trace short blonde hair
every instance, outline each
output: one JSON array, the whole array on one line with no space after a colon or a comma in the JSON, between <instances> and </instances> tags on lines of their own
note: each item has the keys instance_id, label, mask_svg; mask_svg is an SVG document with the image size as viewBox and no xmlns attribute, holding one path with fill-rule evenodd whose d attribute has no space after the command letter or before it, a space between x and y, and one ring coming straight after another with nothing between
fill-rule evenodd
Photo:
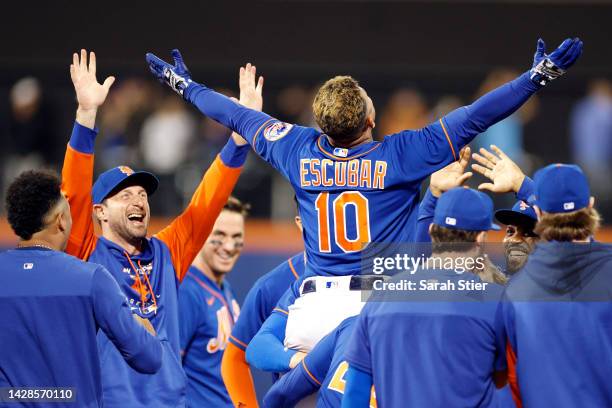
<instances>
[{"instance_id":1,"label":"short blonde hair","mask_svg":"<svg viewBox=\"0 0 612 408\"><path fill-rule=\"evenodd\" d=\"M559 241L570 242L576 240L584 240L595 234L599 227L602 219L596 209L587 207L579 210L567 213L547 213L543 212L533 231L542 239L546 241Z\"/></svg>"},{"instance_id":2,"label":"short blonde hair","mask_svg":"<svg viewBox=\"0 0 612 408\"><path fill-rule=\"evenodd\" d=\"M365 126L367 111L367 105L357 81L349 76L336 76L326 82L318 91L313 103L313 110L316 122L323 132L334 140L341 141L350 141L356 138Z\"/></svg>"}]
</instances>

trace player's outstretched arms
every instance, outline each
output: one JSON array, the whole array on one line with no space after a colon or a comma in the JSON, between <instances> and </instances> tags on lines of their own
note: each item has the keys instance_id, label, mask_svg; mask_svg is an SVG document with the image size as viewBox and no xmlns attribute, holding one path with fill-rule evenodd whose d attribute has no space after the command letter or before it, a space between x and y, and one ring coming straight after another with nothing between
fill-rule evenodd
<instances>
[{"instance_id":1,"label":"player's outstretched arms","mask_svg":"<svg viewBox=\"0 0 612 408\"><path fill-rule=\"evenodd\" d=\"M70 74L74 87L78 103L75 122L72 133L66 152L62 172L62 190L66 195L70 204L73 221L73 225L67 246L66 252L82 259L87 259L95 244L94 226L91 217L91 190L93 182L94 160L93 153L96 134L95 123L98 108L103 104L115 79L111 76L106 78L102 84L97 81L96 74L96 68L97 62L95 53L91 52L88 59L87 51L83 49L80 54L74 53L70 67Z\"/></svg>"},{"instance_id":2,"label":"player's outstretched arms","mask_svg":"<svg viewBox=\"0 0 612 408\"><path fill-rule=\"evenodd\" d=\"M486 94L470 105L457 109L440 120L446 127L449 135L459 149L466 145L478 134L484 132L487 128L511 115L527 101L529 97L551 81L561 76L575 63L582 53L583 43L579 38L568 38L554 51L549 55L545 53L544 40L538 40L532 68L517 78Z\"/></svg>"},{"instance_id":3,"label":"player's outstretched arms","mask_svg":"<svg viewBox=\"0 0 612 408\"><path fill-rule=\"evenodd\" d=\"M175 48L172 52L174 65L169 64L151 53L146 53L146 59L150 70L157 79L166 84L185 99L195 105L201 112L240 135L252 143L255 136L265 123L272 120L269 115L247 107L233 101L229 98L193 81L179 51ZM256 68L250 64L246 65L244 75L245 82L256 75ZM260 82L252 87L261 89ZM243 81L241 68L241 85Z\"/></svg>"}]
</instances>

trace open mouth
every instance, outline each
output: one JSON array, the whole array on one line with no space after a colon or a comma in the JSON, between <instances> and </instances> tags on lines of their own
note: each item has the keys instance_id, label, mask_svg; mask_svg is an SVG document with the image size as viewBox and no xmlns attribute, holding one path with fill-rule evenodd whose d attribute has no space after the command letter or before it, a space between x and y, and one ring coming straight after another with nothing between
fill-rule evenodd
<instances>
[{"instance_id":1,"label":"open mouth","mask_svg":"<svg viewBox=\"0 0 612 408\"><path fill-rule=\"evenodd\" d=\"M133 213L135 214L130 214L127 216L128 220L129 221L133 224L139 225L143 225L144 223L145 215L143 214L139 214Z\"/></svg>"}]
</instances>

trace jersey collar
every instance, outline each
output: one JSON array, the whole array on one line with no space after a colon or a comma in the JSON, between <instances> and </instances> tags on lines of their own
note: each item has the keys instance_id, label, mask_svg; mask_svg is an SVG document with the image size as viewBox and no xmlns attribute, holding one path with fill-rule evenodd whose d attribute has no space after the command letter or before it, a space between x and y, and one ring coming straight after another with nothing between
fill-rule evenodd
<instances>
[{"instance_id":1,"label":"jersey collar","mask_svg":"<svg viewBox=\"0 0 612 408\"><path fill-rule=\"evenodd\" d=\"M333 160L346 161L358 158L367 154L381 146L381 142L377 142L375 141L359 145L349 149L343 148L337 148L331 145L326 134L321 134L317 141L317 146L324 155Z\"/></svg>"}]
</instances>

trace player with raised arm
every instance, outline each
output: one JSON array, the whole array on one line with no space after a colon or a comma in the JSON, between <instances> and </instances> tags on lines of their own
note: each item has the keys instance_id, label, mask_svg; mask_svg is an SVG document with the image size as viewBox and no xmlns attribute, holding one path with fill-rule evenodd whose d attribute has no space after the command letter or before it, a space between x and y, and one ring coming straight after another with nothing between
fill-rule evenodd
<instances>
[{"instance_id":1,"label":"player with raised arm","mask_svg":"<svg viewBox=\"0 0 612 408\"><path fill-rule=\"evenodd\" d=\"M258 154L289 180L296 192L303 224L308 273L337 277L330 285L355 301L345 309L352 313L361 309L360 296L351 296L348 275L358 275L362 269L362 249L371 242L410 242L414 241L420 184L428 175L458 159L458 152L477 135L514 112L536 92L549 82L561 76L578 58L582 51L582 42L576 38L566 40L549 55L545 54L545 44L539 40L531 69L512 81L486 94L470 105L458 109L422 129L405 131L386 137L382 142L374 141L372 135L376 116L372 100L353 78L346 76L333 77L319 89L313 104L314 116L321 130L284 123L264 113L251 110L208 88L193 81L178 51L173 51L174 65L169 64L149 53L146 57L151 72L206 115L243 136ZM351 314L336 312L323 314L321 319L292 324L302 333L296 333L290 344L303 343L305 349L311 348L322 337ZM297 359L295 350L287 350L277 336L270 336L260 360L257 352L251 353L260 366L272 362L269 366L274 371L287 371ZM240 72L241 98L256 98L256 69L248 63ZM328 312L334 311L336 296L329 296ZM286 332L290 335L289 324L284 331L282 325L273 329L273 333ZM306 303L299 315L312 316ZM294 297L302 294L294 290Z\"/></svg>"},{"instance_id":2,"label":"player with raised arm","mask_svg":"<svg viewBox=\"0 0 612 408\"><path fill-rule=\"evenodd\" d=\"M124 165L103 172L92 186L94 162L93 149L96 135L95 120L98 108L103 104L113 80L109 78L101 85L97 82L95 53L90 54L88 64L86 51L82 49L80 57L75 52L70 70L79 105L73 130L67 149L62 174L64 191L70 204L74 223L66 251L80 258L103 265L109 270L127 297L133 312L152 325L162 342L163 349L161 369L155 375L143 375L132 370L123 360L118 350L104 333L98 334L98 344L102 356L101 367L104 405L108 407L180 407L185 405L186 379L180 361L178 288L194 258L203 245L237 180L248 151L246 147L237 147L232 137L207 171L186 209L165 228L151 238L147 238L147 230L150 218L148 196L155 191L158 181L152 174L134 170ZM95 236L91 210L100 228L103 236Z\"/></svg>"},{"instance_id":3,"label":"player with raised arm","mask_svg":"<svg viewBox=\"0 0 612 408\"><path fill-rule=\"evenodd\" d=\"M532 68L516 79L485 95L470 105L458 109L422 129L404 131L386 138L381 142L373 142L372 131L375 125L375 111L372 100L352 77L340 76L327 81L318 91L313 106L316 121L321 130L284 123L262 112L252 110L192 80L178 51L173 51L174 65L168 64L150 53L146 56L151 72L206 115L243 136L263 159L267 161L289 180L295 189L304 228L304 236L309 269L315 270L318 274L343 275L360 273L361 267L361 250L368 242L411 242L414 236L419 187L422 180L435 171L458 159L458 152L477 135L514 112L532 95L548 83L562 75L578 58L582 51L582 42L578 38L565 40L551 55L546 55L543 41L539 40ZM256 68L249 64L241 70L241 97L256 97Z\"/></svg>"}]
</instances>

